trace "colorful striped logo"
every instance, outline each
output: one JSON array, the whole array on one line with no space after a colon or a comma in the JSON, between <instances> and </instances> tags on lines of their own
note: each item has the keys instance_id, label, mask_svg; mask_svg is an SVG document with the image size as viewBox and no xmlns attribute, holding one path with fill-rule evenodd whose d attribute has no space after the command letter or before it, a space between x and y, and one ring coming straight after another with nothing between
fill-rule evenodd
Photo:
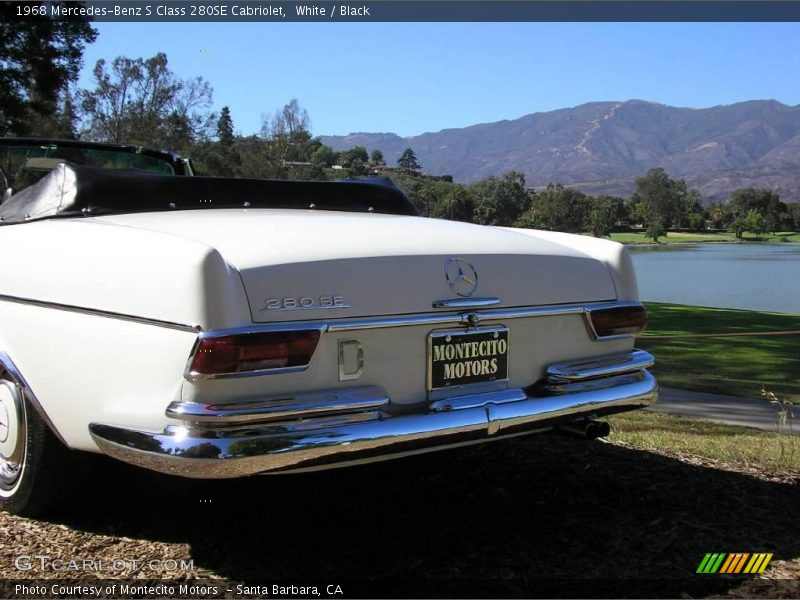
<instances>
[{"instance_id":1,"label":"colorful striped logo","mask_svg":"<svg viewBox=\"0 0 800 600\"><path fill-rule=\"evenodd\" d=\"M708 574L750 574L763 573L773 557L773 553L707 553L704 557L697 569L695 573Z\"/></svg>"}]
</instances>

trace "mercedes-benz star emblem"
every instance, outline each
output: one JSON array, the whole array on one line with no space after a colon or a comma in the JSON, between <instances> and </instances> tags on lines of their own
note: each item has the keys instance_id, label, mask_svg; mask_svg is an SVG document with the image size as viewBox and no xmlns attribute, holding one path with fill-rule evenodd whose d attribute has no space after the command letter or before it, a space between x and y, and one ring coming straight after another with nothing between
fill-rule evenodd
<instances>
[{"instance_id":1,"label":"mercedes-benz star emblem","mask_svg":"<svg viewBox=\"0 0 800 600\"><path fill-rule=\"evenodd\" d=\"M477 272L471 263L462 258L451 258L446 262L445 271L446 278L452 290L460 296L465 297L471 296L477 287L478 283L478 277Z\"/></svg>"}]
</instances>

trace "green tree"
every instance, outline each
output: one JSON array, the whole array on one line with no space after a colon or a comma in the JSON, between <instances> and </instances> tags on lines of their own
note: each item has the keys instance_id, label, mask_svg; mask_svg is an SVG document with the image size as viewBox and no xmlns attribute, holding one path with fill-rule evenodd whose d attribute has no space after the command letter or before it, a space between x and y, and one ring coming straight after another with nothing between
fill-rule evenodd
<instances>
[{"instance_id":1,"label":"green tree","mask_svg":"<svg viewBox=\"0 0 800 600\"><path fill-rule=\"evenodd\" d=\"M644 206L640 198L634 196L625 201L625 213L626 213L629 225L643 225L646 221L646 216Z\"/></svg>"},{"instance_id":2,"label":"green tree","mask_svg":"<svg viewBox=\"0 0 800 600\"><path fill-rule=\"evenodd\" d=\"M583 230L589 208L587 198L581 191L571 188L566 188L562 185L550 183L546 189L536 195L531 209L534 214L524 217L527 221L541 224L544 228L555 231L577 233Z\"/></svg>"},{"instance_id":3,"label":"green tree","mask_svg":"<svg viewBox=\"0 0 800 600\"><path fill-rule=\"evenodd\" d=\"M650 220L647 227L646 233L647 237L657 242L659 237L663 237L667 233L662 221L658 217Z\"/></svg>"},{"instance_id":4,"label":"green tree","mask_svg":"<svg viewBox=\"0 0 800 600\"><path fill-rule=\"evenodd\" d=\"M293 98L270 117L262 117L261 136L267 139L280 140L288 144L296 144L310 137L310 118L306 109L302 107L297 99Z\"/></svg>"},{"instance_id":5,"label":"green tree","mask_svg":"<svg viewBox=\"0 0 800 600\"><path fill-rule=\"evenodd\" d=\"M208 140L192 146L191 153L195 167L200 174L207 175L232 177L236 175L240 161L239 154L239 146L234 131L233 123L229 107L224 106L216 123L216 135L217 141Z\"/></svg>"},{"instance_id":6,"label":"green tree","mask_svg":"<svg viewBox=\"0 0 800 600\"><path fill-rule=\"evenodd\" d=\"M729 206L726 204L720 203L716 203L709 206L708 215L714 228L721 229L729 227L733 219Z\"/></svg>"},{"instance_id":7,"label":"green tree","mask_svg":"<svg viewBox=\"0 0 800 600\"><path fill-rule=\"evenodd\" d=\"M201 77L181 80L169 68L166 54L159 53L148 59L119 56L112 61L110 71L105 60L98 60L93 70L94 88L82 92L82 105L87 123L85 136L95 140L165 147L177 150L185 149L189 144L207 139L214 117L209 110L213 100L213 92L210 85Z\"/></svg>"},{"instance_id":8,"label":"green tree","mask_svg":"<svg viewBox=\"0 0 800 600\"><path fill-rule=\"evenodd\" d=\"M514 227L530 229L547 229L547 223L545 223L542 216L534 210L528 210L519 217L514 223ZM536 204L536 196L534 195L533 203Z\"/></svg>"},{"instance_id":9,"label":"green tree","mask_svg":"<svg viewBox=\"0 0 800 600\"><path fill-rule=\"evenodd\" d=\"M741 188L733 192L729 203L732 214L736 217L746 217L750 211L755 211L762 217L766 231L777 231L785 219L787 212L787 207L785 203L781 202L778 194L769 189Z\"/></svg>"},{"instance_id":10,"label":"green tree","mask_svg":"<svg viewBox=\"0 0 800 600\"><path fill-rule=\"evenodd\" d=\"M787 221L786 230L795 230L800 229L800 202L792 202L786 203L787 209Z\"/></svg>"},{"instance_id":11,"label":"green tree","mask_svg":"<svg viewBox=\"0 0 800 600\"><path fill-rule=\"evenodd\" d=\"M511 171L500 177L490 177L477 183L472 186L473 200L473 219L476 223L488 225L511 226L530 208L531 198L525 187L525 177L521 172Z\"/></svg>"},{"instance_id":12,"label":"green tree","mask_svg":"<svg viewBox=\"0 0 800 600\"><path fill-rule=\"evenodd\" d=\"M414 152L411 148L407 148L402 154L396 163L402 168L408 170L417 170L421 168L421 166L418 161Z\"/></svg>"},{"instance_id":13,"label":"green tree","mask_svg":"<svg viewBox=\"0 0 800 600\"><path fill-rule=\"evenodd\" d=\"M404 191L420 213L425 216L448 219L463 220L470 220L472 207L470 190L471 186L463 186L444 181L420 176L412 171L393 170L386 175L399 187Z\"/></svg>"},{"instance_id":14,"label":"green tree","mask_svg":"<svg viewBox=\"0 0 800 600\"><path fill-rule=\"evenodd\" d=\"M57 21L45 16L33 16L23 19L16 16L18 7L45 6L56 8L84 6L82 2L0 2L0 104L0 135L33 135L68 136L73 133L70 123L75 115L70 115L72 99L69 90L69 84L77 80L80 71L84 47L96 39L97 34L86 18L71 16ZM60 116L59 104L62 108Z\"/></svg>"},{"instance_id":15,"label":"green tree","mask_svg":"<svg viewBox=\"0 0 800 600\"><path fill-rule=\"evenodd\" d=\"M384 156L380 149L374 149L370 156L370 164L373 166L385 166L386 164Z\"/></svg>"},{"instance_id":16,"label":"green tree","mask_svg":"<svg viewBox=\"0 0 800 600\"><path fill-rule=\"evenodd\" d=\"M362 176L368 174L369 170L368 168L369 156L367 150L364 146L357 145L351 149L341 152L339 156L339 162L348 172L351 176Z\"/></svg>"},{"instance_id":17,"label":"green tree","mask_svg":"<svg viewBox=\"0 0 800 600\"><path fill-rule=\"evenodd\" d=\"M310 133L310 120L307 110L300 105L298 99L292 99L270 117L262 117L261 137L266 143L266 159L263 168L266 177L286 178L290 175L296 178L303 178L307 175L310 159L317 146Z\"/></svg>"},{"instance_id":18,"label":"green tree","mask_svg":"<svg viewBox=\"0 0 800 600\"><path fill-rule=\"evenodd\" d=\"M240 160L235 172L236 177L263 178L268 178L280 176L285 176L285 169L276 164L268 141L256 135L237 138L236 145Z\"/></svg>"},{"instance_id":19,"label":"green tree","mask_svg":"<svg viewBox=\"0 0 800 600\"><path fill-rule=\"evenodd\" d=\"M229 147L233 144L235 135L233 122L229 107L227 106L223 106L216 124L216 132L219 143L224 147Z\"/></svg>"},{"instance_id":20,"label":"green tree","mask_svg":"<svg viewBox=\"0 0 800 600\"><path fill-rule=\"evenodd\" d=\"M329 168L335 163L335 154L331 147L326 145L320 144L320 146L313 151L311 158L312 163L317 165L322 168Z\"/></svg>"},{"instance_id":21,"label":"green tree","mask_svg":"<svg viewBox=\"0 0 800 600\"><path fill-rule=\"evenodd\" d=\"M759 236L767 231L767 225L764 216L756 210L750 210L744 218L744 226L746 230L751 232L758 236Z\"/></svg>"},{"instance_id":22,"label":"green tree","mask_svg":"<svg viewBox=\"0 0 800 600\"><path fill-rule=\"evenodd\" d=\"M284 178L322 180L345 177L351 174L344 169L332 170L338 156L330 147L323 144L319 138L313 138L309 130L310 120L307 112L295 98L272 114L263 116L261 134L243 137L235 135L232 118L228 107L223 107L216 122L216 142L206 141L192 146L192 155L199 172L205 175L215 175L260 178ZM360 155L362 163L365 159L365 151Z\"/></svg>"},{"instance_id":23,"label":"green tree","mask_svg":"<svg viewBox=\"0 0 800 600\"><path fill-rule=\"evenodd\" d=\"M734 234L737 239L741 239L743 235L743 232L747 230L747 225L745 219L743 215L739 215L734 218L730 223L729 228Z\"/></svg>"},{"instance_id":24,"label":"green tree","mask_svg":"<svg viewBox=\"0 0 800 600\"><path fill-rule=\"evenodd\" d=\"M68 87L63 93L60 107L56 115L56 123L57 121L56 131L46 135L54 137L63 137L67 139L77 139L78 128L79 124L79 116L73 92Z\"/></svg>"},{"instance_id":25,"label":"green tree","mask_svg":"<svg viewBox=\"0 0 800 600\"><path fill-rule=\"evenodd\" d=\"M648 227L652 224L658 223L658 227L665 229L670 227L679 220L683 210L687 193L685 181L671 179L663 168L659 167L648 170L646 175L636 180L636 190L632 199L634 204L638 204L641 216Z\"/></svg>"},{"instance_id":26,"label":"green tree","mask_svg":"<svg viewBox=\"0 0 800 600\"><path fill-rule=\"evenodd\" d=\"M473 218L473 201L471 195L466 187L450 182L440 182L436 187L444 193L442 193L433 216L439 217L451 220L470 222Z\"/></svg>"},{"instance_id":27,"label":"green tree","mask_svg":"<svg viewBox=\"0 0 800 600\"><path fill-rule=\"evenodd\" d=\"M736 238L742 238L745 231L753 232L757 237L766 231L766 224L763 216L757 209L751 209L745 214L738 213L732 222L730 228L734 233Z\"/></svg>"},{"instance_id":28,"label":"green tree","mask_svg":"<svg viewBox=\"0 0 800 600\"><path fill-rule=\"evenodd\" d=\"M208 140L191 146L190 153L195 170L198 175L232 177L237 175L238 160L236 158L236 146L224 147L220 143Z\"/></svg>"},{"instance_id":29,"label":"green tree","mask_svg":"<svg viewBox=\"0 0 800 600\"><path fill-rule=\"evenodd\" d=\"M679 227L698 230L703 228L705 223L706 213L702 206L700 191L695 188L691 188L686 194L683 200L683 204L676 218L676 223Z\"/></svg>"},{"instance_id":30,"label":"green tree","mask_svg":"<svg viewBox=\"0 0 800 600\"><path fill-rule=\"evenodd\" d=\"M412 186L410 197L420 214L427 217L435 217L439 212L439 208L441 201L442 190L433 181L422 179L418 179L416 185Z\"/></svg>"},{"instance_id":31,"label":"green tree","mask_svg":"<svg viewBox=\"0 0 800 600\"><path fill-rule=\"evenodd\" d=\"M585 220L586 229L595 237L604 237L608 236L618 221L622 208L623 203L622 199L604 195L587 198L587 210Z\"/></svg>"}]
</instances>

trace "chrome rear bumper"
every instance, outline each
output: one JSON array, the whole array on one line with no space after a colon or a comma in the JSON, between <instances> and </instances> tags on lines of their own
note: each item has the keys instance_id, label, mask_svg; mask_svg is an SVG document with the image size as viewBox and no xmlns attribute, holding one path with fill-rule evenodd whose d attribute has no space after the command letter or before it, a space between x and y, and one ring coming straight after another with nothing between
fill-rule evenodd
<instances>
[{"instance_id":1,"label":"chrome rear bumper","mask_svg":"<svg viewBox=\"0 0 800 600\"><path fill-rule=\"evenodd\" d=\"M511 389L449 398L431 403L426 412L393 417L382 410L391 399L378 387L363 387L344 391L302 395L295 398L211 406L178 402L167 408L167 416L184 420L184 426L168 426L163 432L155 433L93 423L89 429L100 450L112 457L159 472L197 478L227 478L262 473L334 467L356 462L381 459L492 439L508 435L544 431L585 417L606 415L643 407L656 402L658 386L656 380L646 369L654 360L647 352L635 351L626 354L550 366L544 381L528 389Z\"/></svg>"}]
</instances>

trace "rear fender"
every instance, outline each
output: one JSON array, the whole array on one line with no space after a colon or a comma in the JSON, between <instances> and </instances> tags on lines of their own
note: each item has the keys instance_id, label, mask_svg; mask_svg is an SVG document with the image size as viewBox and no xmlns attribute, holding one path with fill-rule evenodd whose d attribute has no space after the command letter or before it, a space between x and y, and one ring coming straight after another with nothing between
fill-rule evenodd
<instances>
[{"instance_id":1,"label":"rear fender","mask_svg":"<svg viewBox=\"0 0 800 600\"><path fill-rule=\"evenodd\" d=\"M10 379L16 383L21 389L25 398L31 406L35 409L51 431L62 443L66 445L65 441L51 420L23 375L16 365L7 351L7 347L0 336L0 378Z\"/></svg>"}]
</instances>

